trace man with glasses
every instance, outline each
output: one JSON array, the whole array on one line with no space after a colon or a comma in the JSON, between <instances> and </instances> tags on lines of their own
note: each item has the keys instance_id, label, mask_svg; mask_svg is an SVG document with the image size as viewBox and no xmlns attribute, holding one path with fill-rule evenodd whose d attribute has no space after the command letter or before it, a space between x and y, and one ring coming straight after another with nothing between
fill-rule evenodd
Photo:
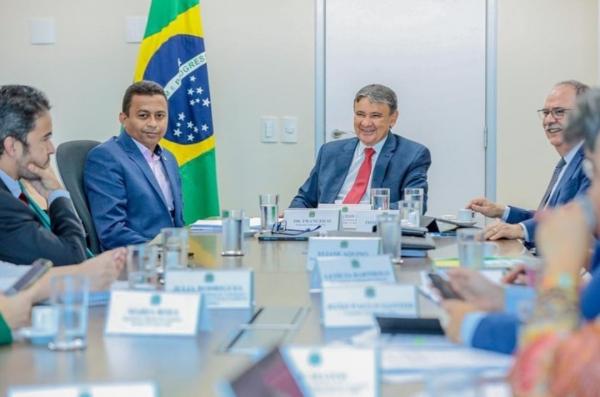
<instances>
[{"instance_id":1,"label":"man with glasses","mask_svg":"<svg viewBox=\"0 0 600 397\"><path fill-rule=\"evenodd\" d=\"M583 172L582 166L584 155L581 141L570 143L565 141L563 133L568 117L569 111L573 109L577 98L583 94L590 88L586 85L574 80L560 82L555 85L547 97L543 108L538 111L548 141L556 150L561 158L555 168L550 181L537 209L541 210L562 205L570 201L589 187L590 182ZM534 242L537 222L534 218L535 211L495 203L485 198L475 198L468 203L467 208L491 218L498 218L504 221L488 225L484 232L485 238L490 240L507 239L522 239L528 242Z\"/></svg>"},{"instance_id":2,"label":"man with glasses","mask_svg":"<svg viewBox=\"0 0 600 397\"><path fill-rule=\"evenodd\" d=\"M349 204L370 203L370 188L390 188L390 203L395 204L402 199L404 188L422 188L424 192L423 212L426 208L427 194L427 172L431 162L430 152L425 146L390 132L398 119L397 98L393 90L383 85L373 84L363 87L354 97L354 128L357 138L329 142L321 147L316 163L308 178L290 204L290 208L315 208L320 203L340 203Z\"/></svg>"}]
</instances>

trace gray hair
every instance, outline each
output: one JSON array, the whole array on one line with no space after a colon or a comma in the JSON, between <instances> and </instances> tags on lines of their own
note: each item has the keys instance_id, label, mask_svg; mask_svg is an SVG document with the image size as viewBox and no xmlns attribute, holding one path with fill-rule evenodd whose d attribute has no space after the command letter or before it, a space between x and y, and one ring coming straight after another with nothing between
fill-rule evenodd
<instances>
[{"instance_id":1,"label":"gray hair","mask_svg":"<svg viewBox=\"0 0 600 397\"><path fill-rule=\"evenodd\" d=\"M0 87L0 156L4 151L4 140L8 137L12 137L18 140L27 146L27 135L34 129L37 118L46 112L50 110L50 105L48 100L44 93L37 89L29 86L19 85L6 85Z\"/></svg>"},{"instance_id":2,"label":"gray hair","mask_svg":"<svg viewBox=\"0 0 600 397\"><path fill-rule=\"evenodd\" d=\"M355 96L354 103L358 103L361 99L366 98L368 99L370 103L380 103L387 104L390 109L390 113L394 113L397 109L397 97L394 91L390 88L380 84L370 84L360 89Z\"/></svg>"},{"instance_id":3,"label":"gray hair","mask_svg":"<svg viewBox=\"0 0 600 397\"><path fill-rule=\"evenodd\" d=\"M594 88L589 90L586 94L578 98L576 106L569 116L567 125L564 131L564 138L569 143L575 143L583 138L586 149L593 152L595 148L597 139L600 132L600 88Z\"/></svg>"},{"instance_id":4,"label":"gray hair","mask_svg":"<svg viewBox=\"0 0 600 397\"><path fill-rule=\"evenodd\" d=\"M559 86L564 85L571 86L575 91L576 97L578 97L586 93L590 88L589 86L576 80L565 80L555 84L555 86Z\"/></svg>"}]
</instances>

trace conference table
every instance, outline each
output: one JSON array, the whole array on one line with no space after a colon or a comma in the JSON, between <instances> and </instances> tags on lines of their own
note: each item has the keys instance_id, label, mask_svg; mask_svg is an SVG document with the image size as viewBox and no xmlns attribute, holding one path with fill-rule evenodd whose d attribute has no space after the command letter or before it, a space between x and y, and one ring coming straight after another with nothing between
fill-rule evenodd
<instances>
[{"instance_id":1,"label":"conference table","mask_svg":"<svg viewBox=\"0 0 600 397\"><path fill-rule=\"evenodd\" d=\"M0 395L5 396L9 387L19 385L43 385L151 381L155 383L161 396L217 396L216 386L218 382L234 377L251 364L253 358L248 354L225 352L226 348L240 326L253 315L249 310L211 310L212 332L199 332L196 337L140 337L104 335L105 306L89 308L88 346L82 351L54 352L43 346L34 346L22 341L0 348ZM254 271L256 308L303 308L304 315L296 329L281 340L278 333L266 338L266 344L288 343L296 345L317 345L330 342L336 337L320 325L319 295L309 294L309 278L306 269L307 242L297 241L260 242L255 238L247 238L246 255L239 257L221 257L220 234L191 234L190 251L194 253L191 266L215 269L239 269L248 268ZM405 258L403 263L395 266L398 283L419 284L421 270L429 270L432 265L431 257L446 257L456 255L455 238L435 237L436 247L426 258ZM381 396L411 396L423 388L422 383L415 381L411 383L381 385ZM501 256L515 256L524 254L523 246L517 241L502 241L499 245ZM435 316L440 309L428 299L419 294L420 313L424 316ZM265 338L261 337L257 343L265 343Z\"/></svg>"}]
</instances>

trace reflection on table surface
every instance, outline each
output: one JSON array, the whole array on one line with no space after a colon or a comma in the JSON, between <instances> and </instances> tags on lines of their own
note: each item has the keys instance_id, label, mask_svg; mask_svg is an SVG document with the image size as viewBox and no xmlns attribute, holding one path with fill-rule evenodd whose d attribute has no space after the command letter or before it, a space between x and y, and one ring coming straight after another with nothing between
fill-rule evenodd
<instances>
[{"instance_id":1,"label":"reflection on table surface","mask_svg":"<svg viewBox=\"0 0 600 397\"><path fill-rule=\"evenodd\" d=\"M91 307L89 317L88 346L84 351L68 352L53 352L42 346L33 346L23 342L0 348L0 394L5 396L8 386L98 382L155 381L162 396L216 396L214 386L219 380L235 376L251 362L250 355L223 353L224 346L239 329L239 325L247 321L253 312L241 310L220 310L211 312L213 332L201 333L196 337L149 337L103 336L105 307ZM254 238L247 239L246 254L240 257L221 257L220 235L191 235L192 266L216 269L251 268L255 273L255 295L257 307L307 307L308 311L298 329L289 339L293 344L321 344L346 335L342 332L324 332L320 324L319 295L309 295L308 275L305 269L307 242L259 242ZM398 283L419 283L420 271L431 269L431 258L406 258L403 264L396 266ZM411 384L383 384L382 396L409 396L422 387L416 382ZM456 245L453 238L436 238L437 249L430 252L430 257L456 256ZM516 241L500 242L500 255L517 256L523 253L522 245ZM437 315L439 308L429 300L418 295L421 316Z\"/></svg>"}]
</instances>

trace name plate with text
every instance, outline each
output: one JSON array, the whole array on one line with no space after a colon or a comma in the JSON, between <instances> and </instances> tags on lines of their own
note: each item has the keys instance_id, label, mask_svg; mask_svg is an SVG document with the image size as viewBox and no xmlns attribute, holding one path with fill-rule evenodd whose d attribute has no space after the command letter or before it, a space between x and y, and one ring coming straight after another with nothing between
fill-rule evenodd
<instances>
[{"instance_id":1,"label":"name plate with text","mask_svg":"<svg viewBox=\"0 0 600 397\"><path fill-rule=\"evenodd\" d=\"M32 386L15 387L8 390L8 397L96 397L119 396L154 397L158 396L157 388L153 382L136 382L133 383L95 384L86 384L64 385L58 386L54 385L44 386Z\"/></svg>"},{"instance_id":2,"label":"name plate with text","mask_svg":"<svg viewBox=\"0 0 600 397\"><path fill-rule=\"evenodd\" d=\"M208 330L210 326L205 307L205 301L200 293L183 293L148 291L122 290L112 290L106 319L105 334L110 335L154 335L177 336L193 336L200 330Z\"/></svg>"},{"instance_id":3,"label":"name plate with text","mask_svg":"<svg viewBox=\"0 0 600 397\"><path fill-rule=\"evenodd\" d=\"M324 287L322 293L322 319L325 327L369 327L375 325L374 315L390 315L414 318L418 316L416 293L415 287L411 285L370 284L366 285L335 287Z\"/></svg>"},{"instance_id":4,"label":"name plate with text","mask_svg":"<svg viewBox=\"0 0 600 397\"><path fill-rule=\"evenodd\" d=\"M328 231L337 231L339 227L339 217L340 211L336 209L286 209L284 212L284 219L286 222L286 227L289 229L300 230L313 229L320 226L319 230Z\"/></svg>"},{"instance_id":5,"label":"name plate with text","mask_svg":"<svg viewBox=\"0 0 600 397\"><path fill-rule=\"evenodd\" d=\"M206 302L206 307L210 309L243 309L252 307L254 303L253 274L252 270L221 270L217 271L197 270L170 270L166 272L165 281L165 290L173 292L197 292L201 293Z\"/></svg>"},{"instance_id":6,"label":"name plate with text","mask_svg":"<svg viewBox=\"0 0 600 397\"><path fill-rule=\"evenodd\" d=\"M396 281L394 270L389 256L385 255L379 255L360 258L342 257L317 257L317 265L311 274L311 292L319 292L323 286L333 286L342 284L371 283L395 283Z\"/></svg>"},{"instance_id":7,"label":"name plate with text","mask_svg":"<svg viewBox=\"0 0 600 397\"><path fill-rule=\"evenodd\" d=\"M340 216L340 221L341 229L344 230L362 232L373 232L373 227L377 225L377 221L378 217L384 214L399 215L399 210L351 210L346 212L342 212Z\"/></svg>"},{"instance_id":8,"label":"name plate with text","mask_svg":"<svg viewBox=\"0 0 600 397\"><path fill-rule=\"evenodd\" d=\"M345 238L337 237L310 237L308 245L307 262L307 268L310 272L315 268L317 257L329 257L333 256L344 257L365 257L378 255L379 251L380 241L380 237L349 237Z\"/></svg>"},{"instance_id":9,"label":"name plate with text","mask_svg":"<svg viewBox=\"0 0 600 397\"><path fill-rule=\"evenodd\" d=\"M284 350L286 360L294 368L294 372L303 386L311 396L338 396L371 397L379 396L378 356L374 348L336 347L303 347L290 346Z\"/></svg>"}]
</instances>

